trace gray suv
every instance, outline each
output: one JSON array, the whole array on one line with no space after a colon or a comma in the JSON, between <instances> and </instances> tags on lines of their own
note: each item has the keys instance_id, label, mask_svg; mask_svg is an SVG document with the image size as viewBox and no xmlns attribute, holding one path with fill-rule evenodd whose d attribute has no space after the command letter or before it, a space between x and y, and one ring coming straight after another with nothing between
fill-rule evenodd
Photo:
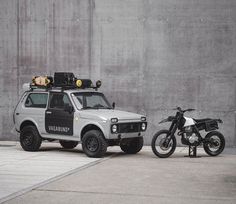
<instances>
[{"instance_id":1,"label":"gray suv","mask_svg":"<svg viewBox=\"0 0 236 204\"><path fill-rule=\"evenodd\" d=\"M13 117L16 131L20 133L20 144L25 151L37 151L40 147L43 140L53 141L58 139L62 147L69 149L76 147L78 143L82 143L82 148L86 155L90 157L102 157L106 151L108 146L119 145L122 151L129 154L134 154L140 151L143 145L143 139L147 126L146 117L135 113L116 110L109 103L103 93L99 92L96 88L89 86L81 88L71 86L66 88L53 86L49 87L35 86L29 86L29 89L24 92L15 109Z\"/></svg>"}]
</instances>

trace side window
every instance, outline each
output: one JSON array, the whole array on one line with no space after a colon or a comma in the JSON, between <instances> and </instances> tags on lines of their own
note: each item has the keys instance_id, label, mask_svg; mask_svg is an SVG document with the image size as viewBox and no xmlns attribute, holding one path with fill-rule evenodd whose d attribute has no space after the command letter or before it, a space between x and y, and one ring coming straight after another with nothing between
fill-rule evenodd
<instances>
[{"instance_id":1,"label":"side window","mask_svg":"<svg viewBox=\"0 0 236 204\"><path fill-rule=\"evenodd\" d=\"M69 99L68 95L64 94L63 98L64 106L72 106L72 105Z\"/></svg>"},{"instance_id":2,"label":"side window","mask_svg":"<svg viewBox=\"0 0 236 204\"><path fill-rule=\"evenodd\" d=\"M25 107L38 108L46 108L47 104L48 94L44 93L32 93L30 94L29 94L25 102Z\"/></svg>"},{"instance_id":3,"label":"side window","mask_svg":"<svg viewBox=\"0 0 236 204\"><path fill-rule=\"evenodd\" d=\"M72 105L68 97L69 96L63 93L52 93L50 97L50 108L63 109L64 109L65 106L72 106Z\"/></svg>"}]
</instances>

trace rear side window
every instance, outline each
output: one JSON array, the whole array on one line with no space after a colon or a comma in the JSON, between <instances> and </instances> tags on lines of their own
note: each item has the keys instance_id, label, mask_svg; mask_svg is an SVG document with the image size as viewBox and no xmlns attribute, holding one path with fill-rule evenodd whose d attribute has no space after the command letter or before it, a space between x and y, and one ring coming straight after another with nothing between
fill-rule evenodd
<instances>
[{"instance_id":1,"label":"rear side window","mask_svg":"<svg viewBox=\"0 0 236 204\"><path fill-rule=\"evenodd\" d=\"M29 94L27 98L25 103L25 107L40 108L46 108L47 104L48 94L44 93L33 93Z\"/></svg>"}]
</instances>

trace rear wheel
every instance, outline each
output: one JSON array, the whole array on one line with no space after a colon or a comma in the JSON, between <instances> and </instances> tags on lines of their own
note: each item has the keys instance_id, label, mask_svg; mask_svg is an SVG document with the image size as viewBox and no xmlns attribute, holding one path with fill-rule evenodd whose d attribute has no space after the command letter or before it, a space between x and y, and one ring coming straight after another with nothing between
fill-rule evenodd
<instances>
[{"instance_id":1,"label":"rear wheel","mask_svg":"<svg viewBox=\"0 0 236 204\"><path fill-rule=\"evenodd\" d=\"M63 148L67 149L71 149L75 148L78 144L78 142L76 141L72 141L60 140L59 142Z\"/></svg>"},{"instance_id":2,"label":"rear wheel","mask_svg":"<svg viewBox=\"0 0 236 204\"><path fill-rule=\"evenodd\" d=\"M176 139L174 135L170 140L168 144L166 141L167 137L169 133L169 131L167 130L162 130L158 132L153 136L153 137L151 145L152 145L152 150L155 155L161 158L166 158L172 155L175 150L176 146Z\"/></svg>"},{"instance_id":3,"label":"rear wheel","mask_svg":"<svg viewBox=\"0 0 236 204\"><path fill-rule=\"evenodd\" d=\"M129 154L135 154L137 153L142 149L143 145L143 137L139 137L135 138L127 140L127 142L122 142L120 145L121 150L126 153Z\"/></svg>"},{"instance_id":4,"label":"rear wheel","mask_svg":"<svg viewBox=\"0 0 236 204\"><path fill-rule=\"evenodd\" d=\"M25 151L38 151L41 145L42 141L42 139L38 132L37 128L34 126L26 126L21 130L20 137L20 143L22 147Z\"/></svg>"},{"instance_id":5,"label":"rear wheel","mask_svg":"<svg viewBox=\"0 0 236 204\"><path fill-rule=\"evenodd\" d=\"M102 132L98 130L91 130L87 132L86 132L82 139L82 146L83 150L87 156L92 157L102 157L105 153L107 150L107 145L108 145L104 137Z\"/></svg>"},{"instance_id":6,"label":"rear wheel","mask_svg":"<svg viewBox=\"0 0 236 204\"><path fill-rule=\"evenodd\" d=\"M220 132L216 131L211 131L213 132L208 133L205 138L205 142L203 146L206 153L211 156L216 156L220 154L224 149L225 145L225 141L224 137Z\"/></svg>"}]
</instances>

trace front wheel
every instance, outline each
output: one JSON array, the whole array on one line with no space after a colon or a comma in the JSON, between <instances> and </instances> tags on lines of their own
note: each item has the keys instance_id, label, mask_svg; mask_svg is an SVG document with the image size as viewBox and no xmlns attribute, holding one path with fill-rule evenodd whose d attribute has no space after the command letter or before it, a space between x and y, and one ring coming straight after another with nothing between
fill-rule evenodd
<instances>
[{"instance_id":1,"label":"front wheel","mask_svg":"<svg viewBox=\"0 0 236 204\"><path fill-rule=\"evenodd\" d=\"M166 141L167 137L169 133L169 131L167 130L162 130L158 132L153 136L153 137L151 145L152 145L152 150L155 155L161 158L166 158L172 155L175 150L176 146L176 139L174 135L170 140L168 144Z\"/></svg>"},{"instance_id":2,"label":"front wheel","mask_svg":"<svg viewBox=\"0 0 236 204\"><path fill-rule=\"evenodd\" d=\"M143 145L143 137L138 137L136 138L130 139L126 141L121 143L120 146L121 150L126 153L129 154L135 154L137 153L142 149Z\"/></svg>"},{"instance_id":3,"label":"front wheel","mask_svg":"<svg viewBox=\"0 0 236 204\"><path fill-rule=\"evenodd\" d=\"M82 146L83 150L88 157L95 157L93 158L101 157L104 155L107 150L107 147L108 145L104 137L102 132L98 130L91 130L87 132L86 132L82 139Z\"/></svg>"},{"instance_id":4,"label":"front wheel","mask_svg":"<svg viewBox=\"0 0 236 204\"><path fill-rule=\"evenodd\" d=\"M208 155L212 156L216 156L220 154L224 149L225 145L225 141L224 137L220 132L216 131L211 131L213 132L208 133L205 138L205 141L203 145L205 151Z\"/></svg>"}]
</instances>

